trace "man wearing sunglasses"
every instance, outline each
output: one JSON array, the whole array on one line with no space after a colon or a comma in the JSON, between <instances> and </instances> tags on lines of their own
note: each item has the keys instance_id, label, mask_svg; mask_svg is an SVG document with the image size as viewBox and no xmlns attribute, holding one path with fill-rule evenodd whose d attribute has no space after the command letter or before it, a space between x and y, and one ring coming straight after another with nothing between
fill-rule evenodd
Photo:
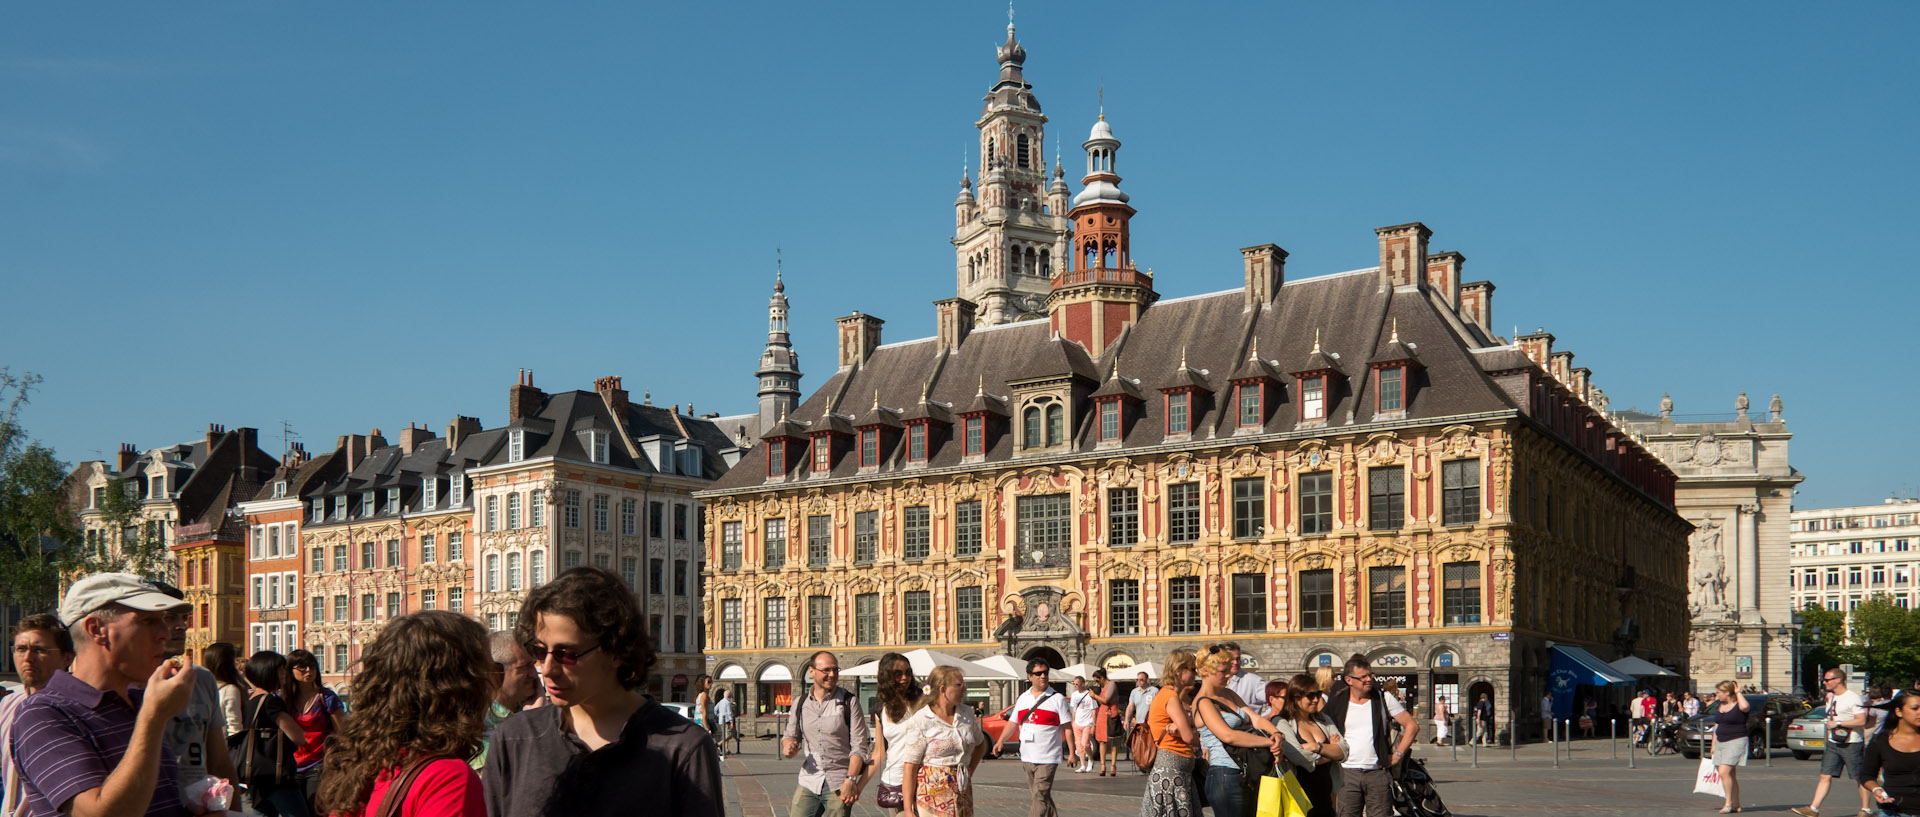
<instances>
[{"instance_id":1,"label":"man wearing sunglasses","mask_svg":"<svg viewBox=\"0 0 1920 817\"><path fill-rule=\"evenodd\" d=\"M806 754L790 806L790 817L846 817L857 800L864 781L862 772L871 761L869 728L852 693L839 686L839 665L833 652L817 651L809 660L810 688L793 705L782 741L782 756L790 759L804 747Z\"/></svg>"},{"instance_id":2,"label":"man wearing sunglasses","mask_svg":"<svg viewBox=\"0 0 1920 817\"><path fill-rule=\"evenodd\" d=\"M1063 760L1070 765L1078 761L1065 739L1071 719L1065 699L1048 685L1049 664L1040 660L1030 660L1027 667L1030 689L1022 693L1013 707L1015 716L997 737L993 754L998 755L1004 742L1018 734L1020 742L1020 756L1032 796L1029 817L1056 817L1057 808L1050 793L1055 774Z\"/></svg>"},{"instance_id":3,"label":"man wearing sunglasses","mask_svg":"<svg viewBox=\"0 0 1920 817\"><path fill-rule=\"evenodd\" d=\"M1341 730L1348 744L1348 755L1342 762L1343 782L1336 798L1338 814L1342 817L1388 817L1392 813L1391 770L1404 759L1417 733L1417 723L1394 696L1378 693L1368 660L1357 653L1344 664L1344 682L1331 692L1325 712ZM1398 742L1390 747L1390 721L1399 723L1402 731Z\"/></svg>"}]
</instances>

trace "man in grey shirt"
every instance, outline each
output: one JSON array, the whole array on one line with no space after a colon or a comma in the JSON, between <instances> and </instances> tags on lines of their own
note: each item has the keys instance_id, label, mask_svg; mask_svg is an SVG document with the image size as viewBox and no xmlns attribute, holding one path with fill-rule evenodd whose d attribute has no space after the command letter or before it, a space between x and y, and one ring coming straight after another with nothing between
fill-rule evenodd
<instances>
[{"instance_id":1,"label":"man in grey shirt","mask_svg":"<svg viewBox=\"0 0 1920 817\"><path fill-rule=\"evenodd\" d=\"M206 667L190 664L182 671L194 673L194 683L188 704L181 713L170 720L163 733L164 741L177 757L179 789L190 814L198 814L205 810L200 801L192 799L189 789L210 776L237 783L236 772L229 756L224 716L220 708L217 682ZM185 638L189 617L177 618L165 650L169 659L185 653ZM162 593L184 600L182 591L164 582L153 582Z\"/></svg>"},{"instance_id":2,"label":"man in grey shirt","mask_svg":"<svg viewBox=\"0 0 1920 817\"><path fill-rule=\"evenodd\" d=\"M1136 683L1129 695L1129 702L1127 706L1126 720L1129 725L1147 723L1152 700L1158 689L1150 684L1150 680L1145 672L1136 673Z\"/></svg>"},{"instance_id":3,"label":"man in grey shirt","mask_svg":"<svg viewBox=\"0 0 1920 817\"><path fill-rule=\"evenodd\" d=\"M860 714L854 695L837 685L839 669L835 654L822 650L810 658L810 686L806 694L795 698L782 741L782 757L791 758L804 747L806 754L790 806L789 817L847 817L863 786L863 771L871 761L869 753L870 738L867 719Z\"/></svg>"}]
</instances>

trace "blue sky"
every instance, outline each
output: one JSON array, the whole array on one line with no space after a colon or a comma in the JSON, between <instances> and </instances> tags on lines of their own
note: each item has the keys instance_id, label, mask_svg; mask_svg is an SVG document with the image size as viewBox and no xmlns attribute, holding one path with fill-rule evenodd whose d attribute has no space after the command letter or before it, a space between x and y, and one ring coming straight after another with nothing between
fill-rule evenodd
<instances>
[{"instance_id":1,"label":"blue sky","mask_svg":"<svg viewBox=\"0 0 1920 817\"><path fill-rule=\"evenodd\" d=\"M472 415L497 424L519 367L552 391L618 373L636 396L728 413L750 410L776 246L783 249L806 388L823 383L834 355L831 319L857 309L886 318L887 341L931 335L934 300L954 294L951 204L1006 20L998 3L441 4L38 4L9 7L0 49L0 364L46 376L24 421L69 461L196 438L209 422L257 426L273 451L285 420L316 450L339 434ZM1916 88L1916 4L1076 4L1027 2L1017 14L1030 78L1075 173L1101 84L1134 205L1134 253L1168 298L1238 286L1240 246L1273 241L1290 250L1290 278L1372 266L1375 227L1420 219L1435 231L1432 248L1465 253L1467 279L1495 281L1494 325L1552 330L1620 407L1652 407L1670 391L1681 413L1729 412L1741 388L1760 406L1782 393L1806 508L1916 493L1909 314L1916 302Z\"/></svg>"}]
</instances>

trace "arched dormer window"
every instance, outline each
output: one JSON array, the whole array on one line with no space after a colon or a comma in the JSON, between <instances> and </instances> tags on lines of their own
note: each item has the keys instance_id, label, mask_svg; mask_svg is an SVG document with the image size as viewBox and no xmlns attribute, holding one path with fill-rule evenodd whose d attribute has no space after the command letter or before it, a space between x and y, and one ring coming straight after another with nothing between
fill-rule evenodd
<instances>
[{"instance_id":1,"label":"arched dormer window","mask_svg":"<svg viewBox=\"0 0 1920 817\"><path fill-rule=\"evenodd\" d=\"M1065 441L1064 408L1056 403L1046 407L1045 413L1046 435L1046 445L1050 446L1059 445Z\"/></svg>"},{"instance_id":2,"label":"arched dormer window","mask_svg":"<svg viewBox=\"0 0 1920 817\"><path fill-rule=\"evenodd\" d=\"M1042 412L1038 406L1029 406L1023 413L1023 427L1022 448L1028 448L1040 447L1042 438Z\"/></svg>"}]
</instances>

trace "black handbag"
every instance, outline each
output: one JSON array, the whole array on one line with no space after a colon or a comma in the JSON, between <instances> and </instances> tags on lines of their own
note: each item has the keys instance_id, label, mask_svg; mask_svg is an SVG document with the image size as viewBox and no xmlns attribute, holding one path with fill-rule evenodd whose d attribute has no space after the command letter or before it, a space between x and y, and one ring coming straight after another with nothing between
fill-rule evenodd
<instances>
[{"instance_id":1,"label":"black handbag","mask_svg":"<svg viewBox=\"0 0 1920 817\"><path fill-rule=\"evenodd\" d=\"M258 767L264 753L255 752L260 740L259 717L264 708L264 696L257 696L250 701L254 706L254 712L246 730L229 738L230 750L238 748L239 756L235 761L236 773L242 782L251 784L256 781L267 782L275 786L287 783L284 773L286 744L290 742L279 730L278 724L269 724L270 734L274 744L271 773L263 773ZM233 746L236 740L245 744L238 747Z\"/></svg>"}]
</instances>

